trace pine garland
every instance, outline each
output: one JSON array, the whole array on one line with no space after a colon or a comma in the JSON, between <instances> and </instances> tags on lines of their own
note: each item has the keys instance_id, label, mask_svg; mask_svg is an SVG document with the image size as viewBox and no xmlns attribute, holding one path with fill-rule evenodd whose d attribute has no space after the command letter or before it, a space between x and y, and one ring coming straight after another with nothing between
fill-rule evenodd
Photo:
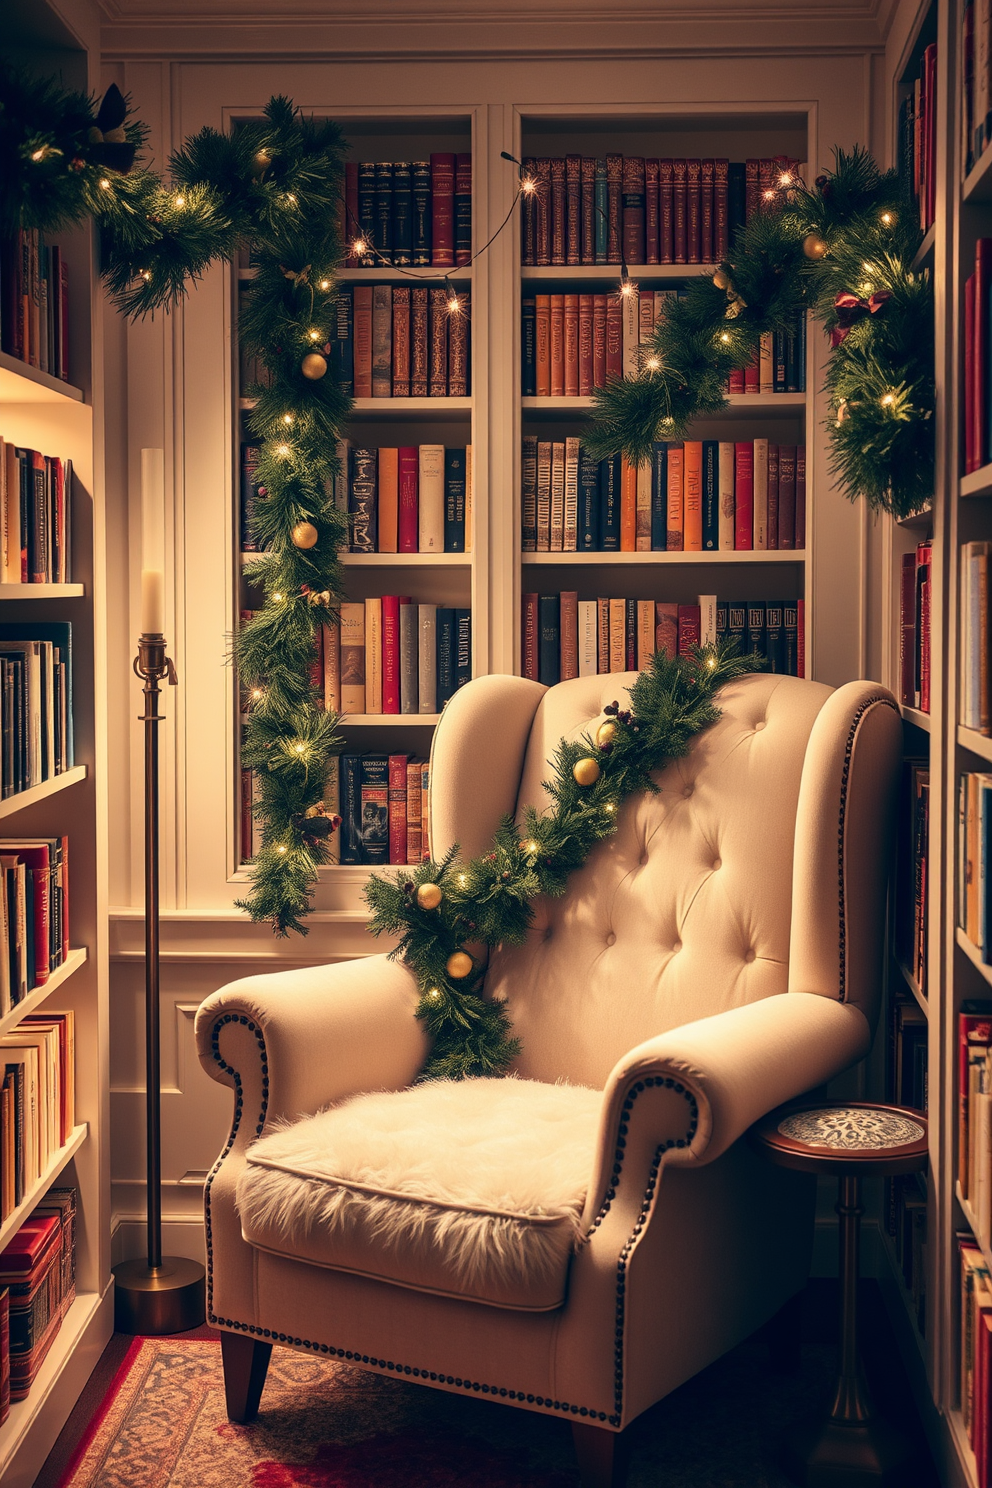
<instances>
[{"instance_id":1,"label":"pine garland","mask_svg":"<svg viewBox=\"0 0 992 1488\"><path fill-rule=\"evenodd\" d=\"M922 509L932 496L934 472L933 301L929 274L912 267L921 241L915 210L906 199L895 171L881 172L867 152L856 147L850 154L837 150L835 171L819 177L811 191L788 176L736 237L731 261L721 264L712 280L699 275L689 282L684 298L669 297L650 344L641 348L641 369L634 379L612 381L599 393L587 441L594 456L605 457L621 450L637 464L650 458L653 440L683 440L692 421L727 405L723 390L730 372L750 364L766 332L786 331L796 311L810 310L835 340L825 379L833 413L827 424L833 473L851 501L862 495L872 507L903 517Z\"/></svg>"},{"instance_id":2,"label":"pine garland","mask_svg":"<svg viewBox=\"0 0 992 1488\"><path fill-rule=\"evenodd\" d=\"M629 711L611 703L596 735L558 743L551 779L544 784L554 804L542 814L528 807L522 829L509 816L500 823L488 852L463 863L455 845L442 860L400 871L393 877L372 874L365 891L372 935L398 935L391 957L403 959L417 978L420 996L416 1012L432 1037L432 1052L420 1079L496 1075L505 1072L518 1050L504 1004L484 999L485 960L465 947L523 943L533 918L532 900L539 895L562 896L571 873L585 862L594 845L616 833L621 804L634 793L658 790L652 774L687 753L692 739L720 717L715 695L727 683L765 666L763 657L736 655L736 642L701 648L674 660L659 651L631 688Z\"/></svg>"}]
</instances>

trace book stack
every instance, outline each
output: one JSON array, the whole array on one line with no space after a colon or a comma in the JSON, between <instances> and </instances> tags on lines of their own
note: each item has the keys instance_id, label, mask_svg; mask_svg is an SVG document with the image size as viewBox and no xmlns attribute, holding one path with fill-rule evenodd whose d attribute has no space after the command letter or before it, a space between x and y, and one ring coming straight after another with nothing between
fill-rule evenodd
<instances>
[{"instance_id":1,"label":"book stack","mask_svg":"<svg viewBox=\"0 0 992 1488\"><path fill-rule=\"evenodd\" d=\"M990 341L990 282L992 278L992 238L979 238L976 243L974 270L965 283L964 308L964 446L966 475L981 468L992 460L992 421L990 417L990 401L992 397L992 345Z\"/></svg>"},{"instance_id":2,"label":"book stack","mask_svg":"<svg viewBox=\"0 0 992 1488\"><path fill-rule=\"evenodd\" d=\"M651 340L668 298L681 298L679 290L636 288L628 293L567 293L539 294L522 300L522 396L588 396L614 378L635 377L651 356ZM805 391L806 315L797 311L787 332L768 333L762 337L760 350L748 367L731 373L725 391L735 394L766 394Z\"/></svg>"},{"instance_id":3,"label":"book stack","mask_svg":"<svg viewBox=\"0 0 992 1488\"><path fill-rule=\"evenodd\" d=\"M352 248L345 261L346 266L413 266L454 267L469 264L472 254L472 154L439 153L432 153L429 160L397 162L347 162L345 168L345 184L341 222L342 240ZM354 244L367 244L367 252L355 253Z\"/></svg>"},{"instance_id":4,"label":"book stack","mask_svg":"<svg viewBox=\"0 0 992 1488\"><path fill-rule=\"evenodd\" d=\"M15 840L0 838L0 1017L6 1014L34 989L45 984L66 959L69 952L68 837Z\"/></svg>"},{"instance_id":5,"label":"book stack","mask_svg":"<svg viewBox=\"0 0 992 1488\"><path fill-rule=\"evenodd\" d=\"M713 441L655 442L651 462L636 468L619 455L598 462L585 451L578 437L546 442L526 435L522 442L522 548L523 552L776 551L806 548L806 453L804 445L777 445L763 439L734 442Z\"/></svg>"},{"instance_id":6,"label":"book stack","mask_svg":"<svg viewBox=\"0 0 992 1488\"><path fill-rule=\"evenodd\" d=\"M960 775L958 793L958 923L987 964L992 964L992 919L990 915L990 895L992 891L992 867L989 856L992 845L992 773L967 772Z\"/></svg>"},{"instance_id":7,"label":"book stack","mask_svg":"<svg viewBox=\"0 0 992 1488\"><path fill-rule=\"evenodd\" d=\"M51 1189L0 1255L0 1282L8 1295L10 1398L15 1401L25 1399L75 1297L76 1198L74 1188Z\"/></svg>"},{"instance_id":8,"label":"book stack","mask_svg":"<svg viewBox=\"0 0 992 1488\"><path fill-rule=\"evenodd\" d=\"M597 158L574 155L553 158L524 156L523 175L537 186L522 197L522 262L525 266L615 264L710 264L726 258L735 233L765 203L777 200L780 179L796 172L801 164L782 155L766 160L689 159L626 157L616 153Z\"/></svg>"},{"instance_id":9,"label":"book stack","mask_svg":"<svg viewBox=\"0 0 992 1488\"><path fill-rule=\"evenodd\" d=\"M894 934L895 952L902 966L913 978L924 997L927 989L927 926L926 903L929 886L928 859L929 827L929 766L925 760L906 760L904 764L899 808L897 873L898 877Z\"/></svg>"},{"instance_id":10,"label":"book stack","mask_svg":"<svg viewBox=\"0 0 992 1488\"><path fill-rule=\"evenodd\" d=\"M0 623L0 793L4 798L39 784L73 767L74 761L72 714L72 655L70 622Z\"/></svg>"},{"instance_id":11,"label":"book stack","mask_svg":"<svg viewBox=\"0 0 992 1488\"><path fill-rule=\"evenodd\" d=\"M935 43L925 47L918 74L900 105L898 126L899 156L898 169L907 193L916 207L921 230L926 232L934 221L936 194L936 76L937 48ZM988 85L986 80L985 97L987 107Z\"/></svg>"},{"instance_id":12,"label":"book stack","mask_svg":"<svg viewBox=\"0 0 992 1488\"><path fill-rule=\"evenodd\" d=\"M932 541L927 539L902 557L900 593L900 699L903 704L929 714L931 678L931 571Z\"/></svg>"},{"instance_id":13,"label":"book stack","mask_svg":"<svg viewBox=\"0 0 992 1488\"><path fill-rule=\"evenodd\" d=\"M429 763L407 754L347 753L340 757L328 793L341 817L337 847L341 864L415 864L429 860L428 821Z\"/></svg>"},{"instance_id":14,"label":"book stack","mask_svg":"<svg viewBox=\"0 0 992 1488\"><path fill-rule=\"evenodd\" d=\"M410 284L356 284L353 289L339 289L333 323L325 350L345 392L356 398L466 398L471 390L470 335L472 300L467 290L459 289L456 297L442 285Z\"/></svg>"},{"instance_id":15,"label":"book stack","mask_svg":"<svg viewBox=\"0 0 992 1488\"><path fill-rule=\"evenodd\" d=\"M989 636L988 591L990 543L983 541L964 544L961 553L961 645L960 668L960 724L987 735L992 731L992 720L989 695Z\"/></svg>"},{"instance_id":16,"label":"book stack","mask_svg":"<svg viewBox=\"0 0 992 1488\"><path fill-rule=\"evenodd\" d=\"M48 245L38 230L21 228L0 243L0 348L10 355L59 379L69 380L68 335L67 268L59 245Z\"/></svg>"},{"instance_id":17,"label":"book stack","mask_svg":"<svg viewBox=\"0 0 992 1488\"><path fill-rule=\"evenodd\" d=\"M0 583L65 583L71 580L71 461L18 446L0 437Z\"/></svg>"},{"instance_id":18,"label":"book stack","mask_svg":"<svg viewBox=\"0 0 992 1488\"><path fill-rule=\"evenodd\" d=\"M690 654L692 647L735 638L740 653L765 656L768 671L804 676L804 601L750 601L742 603L719 601L715 595L700 596L697 605L624 598L581 599L575 591L549 595L527 594L522 595L522 675L550 686L575 677L645 669L657 650L671 656Z\"/></svg>"},{"instance_id":19,"label":"book stack","mask_svg":"<svg viewBox=\"0 0 992 1488\"><path fill-rule=\"evenodd\" d=\"M69 1139L74 1126L74 1014L47 1012L25 1016L14 1030L0 1037L0 1066L4 1072L0 1089L0 1219L4 1219L19 1205Z\"/></svg>"}]
</instances>

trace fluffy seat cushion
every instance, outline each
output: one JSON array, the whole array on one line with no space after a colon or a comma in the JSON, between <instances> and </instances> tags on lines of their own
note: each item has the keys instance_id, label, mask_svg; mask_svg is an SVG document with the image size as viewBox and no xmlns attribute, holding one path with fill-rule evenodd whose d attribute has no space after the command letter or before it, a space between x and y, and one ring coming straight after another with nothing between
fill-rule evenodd
<instances>
[{"instance_id":1,"label":"fluffy seat cushion","mask_svg":"<svg viewBox=\"0 0 992 1488\"><path fill-rule=\"evenodd\" d=\"M506 1307L545 1311L563 1304L569 1264L593 1163L602 1092L510 1078L426 1083L403 1092L363 1095L266 1135L251 1148L236 1191L244 1238L257 1247L319 1265L363 1274L404 1286Z\"/></svg>"}]
</instances>

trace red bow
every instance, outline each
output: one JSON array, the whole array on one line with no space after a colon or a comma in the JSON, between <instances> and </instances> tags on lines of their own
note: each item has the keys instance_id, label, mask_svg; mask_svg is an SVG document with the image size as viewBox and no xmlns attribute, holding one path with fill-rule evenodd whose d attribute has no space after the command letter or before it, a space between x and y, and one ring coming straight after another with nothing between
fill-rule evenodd
<instances>
[{"instance_id":1,"label":"red bow","mask_svg":"<svg viewBox=\"0 0 992 1488\"><path fill-rule=\"evenodd\" d=\"M874 315L891 297L891 291L879 291L872 294L869 299L863 299L850 292L839 292L835 299L835 309L837 313L837 327L832 333L832 345L835 347L842 343L853 326L866 315Z\"/></svg>"}]
</instances>

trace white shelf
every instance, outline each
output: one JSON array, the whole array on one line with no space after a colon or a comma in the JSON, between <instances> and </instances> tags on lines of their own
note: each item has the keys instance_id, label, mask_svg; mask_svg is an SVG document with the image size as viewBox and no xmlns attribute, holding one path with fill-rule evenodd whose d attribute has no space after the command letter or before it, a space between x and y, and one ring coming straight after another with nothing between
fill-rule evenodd
<instances>
[{"instance_id":1,"label":"white shelf","mask_svg":"<svg viewBox=\"0 0 992 1488\"><path fill-rule=\"evenodd\" d=\"M961 478L959 485L959 493L962 498L983 496L992 494L992 463L985 465Z\"/></svg>"},{"instance_id":2,"label":"white shelf","mask_svg":"<svg viewBox=\"0 0 992 1488\"><path fill-rule=\"evenodd\" d=\"M916 708L901 704L901 710L904 720L925 732L929 733L931 725L931 715Z\"/></svg>"},{"instance_id":3,"label":"white shelf","mask_svg":"<svg viewBox=\"0 0 992 1488\"><path fill-rule=\"evenodd\" d=\"M913 260L912 266L915 271L928 266L932 263L934 251L936 234L936 226L934 222L927 231Z\"/></svg>"},{"instance_id":4,"label":"white shelf","mask_svg":"<svg viewBox=\"0 0 992 1488\"><path fill-rule=\"evenodd\" d=\"M87 948L71 949L64 964L51 974L46 982L31 992L0 1019L0 1036L9 1032L20 1024L26 1016L41 1009L47 999L63 986L70 976L86 962L88 955Z\"/></svg>"},{"instance_id":5,"label":"white shelf","mask_svg":"<svg viewBox=\"0 0 992 1488\"><path fill-rule=\"evenodd\" d=\"M85 596L85 588L84 584L64 583L0 583L0 600L32 600L76 598Z\"/></svg>"},{"instance_id":6,"label":"white shelf","mask_svg":"<svg viewBox=\"0 0 992 1488\"><path fill-rule=\"evenodd\" d=\"M79 765L33 787L16 793L0 801L0 819L11 816L80 782L86 778L88 768L84 765Z\"/></svg>"},{"instance_id":7,"label":"white shelf","mask_svg":"<svg viewBox=\"0 0 992 1488\"><path fill-rule=\"evenodd\" d=\"M591 552L587 553L559 552L525 552L521 554L521 565L590 566L638 565L642 566L754 564L804 563L806 550L761 551L741 550L737 551L711 551Z\"/></svg>"},{"instance_id":8,"label":"white shelf","mask_svg":"<svg viewBox=\"0 0 992 1488\"><path fill-rule=\"evenodd\" d=\"M957 742L959 746L988 761L992 761L992 738L982 734L974 730L959 726L957 730Z\"/></svg>"},{"instance_id":9,"label":"white shelf","mask_svg":"<svg viewBox=\"0 0 992 1488\"><path fill-rule=\"evenodd\" d=\"M355 398L352 402L352 413L389 416L430 413L439 414L458 412L471 412L474 400L469 396L463 397L393 397ZM249 411L257 406L257 400L249 398L239 398L240 410Z\"/></svg>"},{"instance_id":10,"label":"white shelf","mask_svg":"<svg viewBox=\"0 0 992 1488\"><path fill-rule=\"evenodd\" d=\"M962 192L962 200L967 203L983 202L992 200L992 143L985 149L965 179Z\"/></svg>"},{"instance_id":11,"label":"white shelf","mask_svg":"<svg viewBox=\"0 0 992 1488\"><path fill-rule=\"evenodd\" d=\"M85 1123L76 1126L67 1142L55 1155L39 1178L31 1185L22 1201L0 1226L0 1252L6 1246L87 1138L89 1128Z\"/></svg>"},{"instance_id":12,"label":"white shelf","mask_svg":"<svg viewBox=\"0 0 992 1488\"><path fill-rule=\"evenodd\" d=\"M958 1408L953 1408L945 1413L952 1445L957 1456L960 1471L969 1488L978 1488L977 1463L969 1441L962 1415Z\"/></svg>"},{"instance_id":13,"label":"white shelf","mask_svg":"<svg viewBox=\"0 0 992 1488\"><path fill-rule=\"evenodd\" d=\"M618 264L527 266L521 266L521 278L525 281L549 280L553 281L572 280L616 282L622 277L622 265ZM655 264L627 266L628 277L634 281L661 280L682 280L700 275L712 277L717 264Z\"/></svg>"},{"instance_id":14,"label":"white shelf","mask_svg":"<svg viewBox=\"0 0 992 1488\"><path fill-rule=\"evenodd\" d=\"M443 286L444 282L458 279L461 284L471 281L471 266L465 264L447 268L431 265L411 266L407 268L397 268L392 266L354 267L343 267L338 272L338 279L342 284L369 282L411 283L417 280L436 286Z\"/></svg>"},{"instance_id":15,"label":"white shelf","mask_svg":"<svg viewBox=\"0 0 992 1488\"><path fill-rule=\"evenodd\" d=\"M955 1181L955 1197L975 1240L981 1251L986 1263L992 1271L992 1251L987 1240L979 1236L977 1218L972 1209L968 1200L962 1195L960 1181Z\"/></svg>"},{"instance_id":16,"label":"white shelf","mask_svg":"<svg viewBox=\"0 0 992 1488\"><path fill-rule=\"evenodd\" d=\"M807 393L729 394L723 408L700 414L698 422L709 419L736 416L743 412L752 413L776 413L805 410L807 403ZM590 412L595 406L593 396L526 396L521 398L521 406L525 411L544 412Z\"/></svg>"},{"instance_id":17,"label":"white shelf","mask_svg":"<svg viewBox=\"0 0 992 1488\"><path fill-rule=\"evenodd\" d=\"M381 714L343 714L340 719L341 726L346 727L416 726L435 727L442 716L438 713L428 714Z\"/></svg>"},{"instance_id":18,"label":"white shelf","mask_svg":"<svg viewBox=\"0 0 992 1488\"><path fill-rule=\"evenodd\" d=\"M923 993L915 976L902 962L896 962L899 972L906 986L925 1015L929 1018L929 1006L927 998Z\"/></svg>"},{"instance_id":19,"label":"white shelf","mask_svg":"<svg viewBox=\"0 0 992 1488\"><path fill-rule=\"evenodd\" d=\"M437 567L470 568L472 563L472 554L456 553L341 553L337 554L340 562L345 567L380 567L384 568L405 567ZM252 563L269 555L263 552L242 552L241 557L242 566L247 570Z\"/></svg>"},{"instance_id":20,"label":"white shelf","mask_svg":"<svg viewBox=\"0 0 992 1488\"><path fill-rule=\"evenodd\" d=\"M26 404L31 403L83 403L83 394L81 390L62 380L31 366L4 352L0 352L0 403Z\"/></svg>"},{"instance_id":21,"label":"white shelf","mask_svg":"<svg viewBox=\"0 0 992 1488\"><path fill-rule=\"evenodd\" d=\"M956 926L955 931L956 943L987 982L992 986L992 966L983 962L981 951L974 944L960 926Z\"/></svg>"}]
</instances>

